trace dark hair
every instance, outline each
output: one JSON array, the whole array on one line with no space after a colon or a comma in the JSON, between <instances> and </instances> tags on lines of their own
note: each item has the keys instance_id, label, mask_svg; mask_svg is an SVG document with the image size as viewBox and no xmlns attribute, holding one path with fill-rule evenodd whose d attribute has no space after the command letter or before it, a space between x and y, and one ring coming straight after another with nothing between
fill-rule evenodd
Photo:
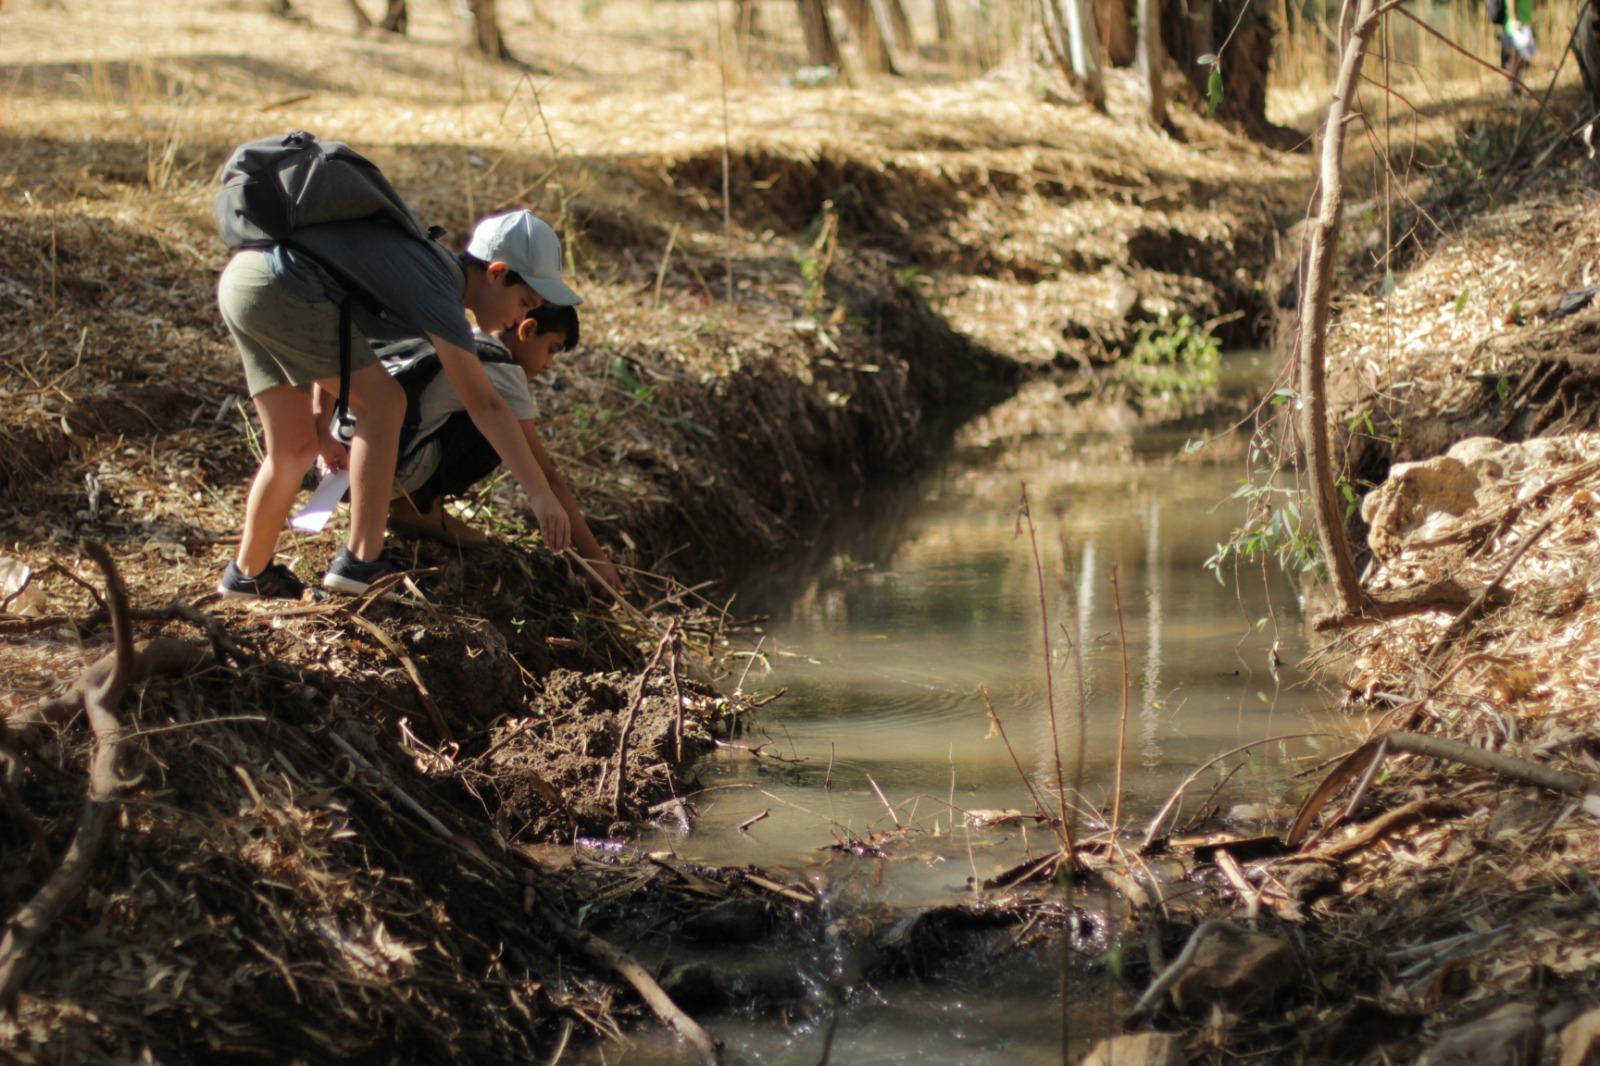
<instances>
[{"instance_id":1,"label":"dark hair","mask_svg":"<svg viewBox=\"0 0 1600 1066\"><path fill-rule=\"evenodd\" d=\"M565 350L570 352L576 349L579 343L580 332L578 315L575 307L556 305L546 303L528 313L527 318L534 321L536 334L544 334L558 332L566 334Z\"/></svg>"},{"instance_id":2,"label":"dark hair","mask_svg":"<svg viewBox=\"0 0 1600 1066\"><path fill-rule=\"evenodd\" d=\"M460 259L466 265L480 269L487 269L489 263L467 252L463 252L458 254ZM504 279L504 284L508 286L517 285L527 285L525 279L515 271L508 269Z\"/></svg>"}]
</instances>

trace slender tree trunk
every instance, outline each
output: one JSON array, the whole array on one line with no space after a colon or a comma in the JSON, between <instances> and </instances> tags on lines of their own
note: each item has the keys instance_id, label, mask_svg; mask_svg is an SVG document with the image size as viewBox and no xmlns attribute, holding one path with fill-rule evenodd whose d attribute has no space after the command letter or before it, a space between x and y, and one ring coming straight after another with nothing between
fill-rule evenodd
<instances>
[{"instance_id":1,"label":"slender tree trunk","mask_svg":"<svg viewBox=\"0 0 1600 1066\"><path fill-rule=\"evenodd\" d=\"M1101 112L1107 110L1103 75L1104 63L1091 0L1063 0L1066 27L1073 70L1082 83L1087 102Z\"/></svg>"},{"instance_id":2,"label":"slender tree trunk","mask_svg":"<svg viewBox=\"0 0 1600 1066\"><path fill-rule=\"evenodd\" d=\"M906 53L915 53L916 41L908 13L902 0L882 0L891 30L894 47Z\"/></svg>"},{"instance_id":3,"label":"slender tree trunk","mask_svg":"<svg viewBox=\"0 0 1600 1066\"><path fill-rule=\"evenodd\" d=\"M1325 369L1326 340L1335 253L1342 212L1343 164L1347 120L1367 47L1380 19L1378 0L1359 0L1349 43L1346 47L1326 119L1319 181L1321 205L1309 235L1306 278L1301 301L1298 343L1302 408L1301 431L1311 474L1312 514L1341 613L1357 615L1364 601L1350 548L1335 480L1328 421Z\"/></svg>"},{"instance_id":4,"label":"slender tree trunk","mask_svg":"<svg viewBox=\"0 0 1600 1066\"><path fill-rule=\"evenodd\" d=\"M356 31L360 33L372 29L373 25L372 21L362 8L357 0L346 0L347 6L352 16Z\"/></svg>"},{"instance_id":5,"label":"slender tree trunk","mask_svg":"<svg viewBox=\"0 0 1600 1066\"><path fill-rule=\"evenodd\" d=\"M846 15L857 41L862 57L863 66L869 71L876 73L898 74L888 44L888 37L873 0L845 0Z\"/></svg>"},{"instance_id":6,"label":"slender tree trunk","mask_svg":"<svg viewBox=\"0 0 1600 1066\"><path fill-rule=\"evenodd\" d=\"M1046 51L1065 79L1078 91L1086 96L1087 92L1072 64L1063 14L1057 0L1039 0L1038 4L1041 27Z\"/></svg>"},{"instance_id":7,"label":"slender tree trunk","mask_svg":"<svg viewBox=\"0 0 1600 1066\"><path fill-rule=\"evenodd\" d=\"M505 43L498 26L496 0L461 0L461 7L466 26L469 47L488 58L510 62L516 62Z\"/></svg>"},{"instance_id":8,"label":"slender tree trunk","mask_svg":"<svg viewBox=\"0 0 1600 1066\"><path fill-rule=\"evenodd\" d=\"M1215 0L1185 0L1179 5L1187 14L1189 55L1195 58L1215 51L1214 26Z\"/></svg>"},{"instance_id":9,"label":"slender tree trunk","mask_svg":"<svg viewBox=\"0 0 1600 1066\"><path fill-rule=\"evenodd\" d=\"M1137 35L1134 24L1136 0L1093 0L1099 34L1107 61L1111 66L1126 67L1136 63Z\"/></svg>"},{"instance_id":10,"label":"slender tree trunk","mask_svg":"<svg viewBox=\"0 0 1600 1066\"><path fill-rule=\"evenodd\" d=\"M836 37L830 23L824 0L796 0L798 12L806 43L808 63L813 66L827 66L837 70L842 69L842 60Z\"/></svg>"},{"instance_id":11,"label":"slender tree trunk","mask_svg":"<svg viewBox=\"0 0 1600 1066\"><path fill-rule=\"evenodd\" d=\"M1138 67L1146 95L1146 114L1149 121L1157 127L1165 127L1167 120L1165 90L1163 79L1165 64L1165 50L1162 43L1160 21L1160 0L1137 0L1138 43Z\"/></svg>"},{"instance_id":12,"label":"slender tree trunk","mask_svg":"<svg viewBox=\"0 0 1600 1066\"><path fill-rule=\"evenodd\" d=\"M404 36L408 31L408 15L407 0L387 0L385 15L379 24L381 29Z\"/></svg>"},{"instance_id":13,"label":"slender tree trunk","mask_svg":"<svg viewBox=\"0 0 1600 1066\"><path fill-rule=\"evenodd\" d=\"M954 35L954 22L950 8L949 0L933 0L933 10L935 22L935 31L937 41L942 44L948 43Z\"/></svg>"}]
</instances>

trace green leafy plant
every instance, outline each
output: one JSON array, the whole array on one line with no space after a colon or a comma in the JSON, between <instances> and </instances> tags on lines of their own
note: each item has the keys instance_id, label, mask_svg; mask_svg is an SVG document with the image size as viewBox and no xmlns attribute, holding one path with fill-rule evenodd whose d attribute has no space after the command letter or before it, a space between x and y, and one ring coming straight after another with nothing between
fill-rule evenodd
<instances>
[{"instance_id":1,"label":"green leafy plant","mask_svg":"<svg viewBox=\"0 0 1600 1066\"><path fill-rule=\"evenodd\" d=\"M805 283L805 303L814 317L820 307L825 287L826 276L832 262L837 245L838 216L832 199L823 201L821 211L811 228L809 239L793 254Z\"/></svg>"},{"instance_id":2,"label":"green leafy plant","mask_svg":"<svg viewBox=\"0 0 1600 1066\"><path fill-rule=\"evenodd\" d=\"M1174 322L1164 316L1156 322L1143 326L1129 354L1119 368L1118 377L1143 396L1187 403L1216 391L1220 361L1220 345L1205 326L1197 323L1188 315L1182 315Z\"/></svg>"}]
</instances>

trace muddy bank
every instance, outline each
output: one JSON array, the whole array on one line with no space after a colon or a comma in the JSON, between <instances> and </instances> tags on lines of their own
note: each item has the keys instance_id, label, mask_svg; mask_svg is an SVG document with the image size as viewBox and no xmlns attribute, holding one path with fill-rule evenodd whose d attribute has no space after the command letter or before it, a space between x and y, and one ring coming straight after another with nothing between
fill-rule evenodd
<instances>
[{"instance_id":1,"label":"muddy bank","mask_svg":"<svg viewBox=\"0 0 1600 1066\"><path fill-rule=\"evenodd\" d=\"M1240 840L1192 858L1224 902L1203 912L1260 941L1224 943L1217 924L1189 919L1176 940L1164 921L1162 964L1136 982L1151 998L1129 1025L1170 1034L1118 1046L1124 1061L1161 1061L1164 1053L1206 1062L1246 1055L1268 1062L1584 1062L1592 1058L1600 926L1594 919L1600 855L1591 844L1596 725L1592 707L1597 471L1592 370L1592 171L1569 151L1465 182L1443 175L1413 190L1420 211L1453 221L1399 258L1393 287L1352 258L1329 341L1338 442L1361 502L1353 517L1367 592L1391 604L1386 612L1323 630L1318 658L1361 747L1307 775L1304 806L1266 839ZM1209 1014L1156 975L1214 983L1237 976L1248 984ZM1514 143L1515 117L1505 116L1491 143Z\"/></svg>"}]
</instances>

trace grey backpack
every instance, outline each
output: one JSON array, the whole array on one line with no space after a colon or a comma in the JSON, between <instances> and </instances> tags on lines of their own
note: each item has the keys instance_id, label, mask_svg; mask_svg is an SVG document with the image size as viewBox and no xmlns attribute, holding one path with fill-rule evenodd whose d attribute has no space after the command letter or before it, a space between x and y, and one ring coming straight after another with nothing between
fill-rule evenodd
<instances>
[{"instance_id":1,"label":"grey backpack","mask_svg":"<svg viewBox=\"0 0 1600 1066\"><path fill-rule=\"evenodd\" d=\"M423 226L376 165L342 142L322 141L309 132L297 131L248 142L235 149L219 172L223 186L214 199L213 214L220 235L231 250L284 244L313 259L338 281L347 294L340 304L340 395L336 411L343 420L349 388L352 301L358 301L373 314L382 315L389 310L338 269L294 242L294 231L313 225L344 221L381 221L418 240L431 243L444 231Z\"/></svg>"},{"instance_id":2,"label":"grey backpack","mask_svg":"<svg viewBox=\"0 0 1600 1066\"><path fill-rule=\"evenodd\" d=\"M214 200L213 213L218 230L230 249L266 246L291 240L295 229L338 221L381 220L420 240L429 240L435 233L422 226L377 166L344 143L320 140L308 132L298 131L248 142L235 149L220 171L223 187Z\"/></svg>"}]
</instances>

